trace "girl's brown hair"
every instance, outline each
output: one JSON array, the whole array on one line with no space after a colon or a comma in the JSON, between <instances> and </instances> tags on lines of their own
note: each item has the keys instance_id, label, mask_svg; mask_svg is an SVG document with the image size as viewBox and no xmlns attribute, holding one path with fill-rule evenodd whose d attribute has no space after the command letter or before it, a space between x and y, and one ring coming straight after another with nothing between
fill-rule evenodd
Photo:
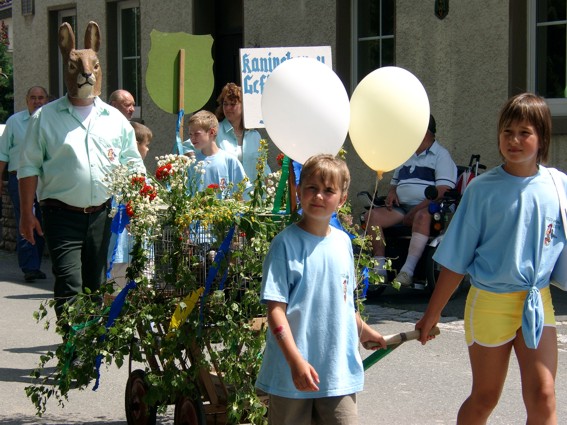
<instances>
[{"instance_id":1,"label":"girl's brown hair","mask_svg":"<svg viewBox=\"0 0 567 425\"><path fill-rule=\"evenodd\" d=\"M500 135L511 123L516 122L526 121L534 127L539 139L539 146L537 158L538 164L547 162L551 140L551 114L548 106L543 98L531 93L523 93L512 97L505 103L501 110L498 123L498 140Z\"/></svg>"}]
</instances>

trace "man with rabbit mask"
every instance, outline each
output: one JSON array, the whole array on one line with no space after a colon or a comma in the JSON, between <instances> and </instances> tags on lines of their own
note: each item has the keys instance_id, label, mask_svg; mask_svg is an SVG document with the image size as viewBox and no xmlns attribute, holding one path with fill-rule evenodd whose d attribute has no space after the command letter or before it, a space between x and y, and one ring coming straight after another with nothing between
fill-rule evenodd
<instances>
[{"instance_id":1,"label":"man with rabbit mask","mask_svg":"<svg viewBox=\"0 0 567 425\"><path fill-rule=\"evenodd\" d=\"M68 23L63 23L59 29L59 46L63 60L67 95L46 105L31 118L26 137L26 143L21 152L18 174L20 180L21 212L20 231L23 238L34 244L33 231L44 234L51 257L55 279L54 292L56 314L60 317L66 303L85 290L96 291L105 278L111 219L107 216L110 208L105 177L121 164L127 164L134 171L145 173L145 169L137 148L133 128L123 115L100 99L102 74L97 54L101 43L99 26L91 21L86 29L84 49L76 50L74 32ZM43 216L43 223L39 222L32 213L32 204L36 189Z\"/></svg>"}]
</instances>

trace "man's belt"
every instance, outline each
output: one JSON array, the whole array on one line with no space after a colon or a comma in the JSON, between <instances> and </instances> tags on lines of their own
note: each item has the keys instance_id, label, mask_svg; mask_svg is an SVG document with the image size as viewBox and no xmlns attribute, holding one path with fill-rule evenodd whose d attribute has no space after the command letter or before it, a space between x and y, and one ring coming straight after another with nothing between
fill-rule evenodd
<instances>
[{"instance_id":1,"label":"man's belt","mask_svg":"<svg viewBox=\"0 0 567 425\"><path fill-rule=\"evenodd\" d=\"M100 211L104 209L108 206L110 206L110 200L108 200L104 203L100 205L96 206L82 207L76 207L65 203L56 199L52 199L48 198L40 201L40 206L45 207L53 207L81 213L88 214L94 213Z\"/></svg>"}]
</instances>

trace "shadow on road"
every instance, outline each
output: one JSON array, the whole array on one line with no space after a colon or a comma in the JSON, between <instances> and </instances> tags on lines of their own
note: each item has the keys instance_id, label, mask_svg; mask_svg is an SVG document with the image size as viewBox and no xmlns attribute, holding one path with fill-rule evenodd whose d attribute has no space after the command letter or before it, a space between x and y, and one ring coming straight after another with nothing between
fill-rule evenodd
<instances>
[{"instance_id":1,"label":"shadow on road","mask_svg":"<svg viewBox=\"0 0 567 425\"><path fill-rule=\"evenodd\" d=\"M59 345L57 344L51 344L53 345L48 345L32 347L26 347L8 348L3 350L12 353L19 353L40 354L44 354L48 351L55 351Z\"/></svg>"},{"instance_id":2,"label":"shadow on road","mask_svg":"<svg viewBox=\"0 0 567 425\"><path fill-rule=\"evenodd\" d=\"M26 369L4 368L0 368L0 381L5 382L16 382L28 384L32 384L35 380L30 376L33 370L34 369ZM44 374L48 375L55 372L55 368L46 368L42 370Z\"/></svg>"}]
</instances>

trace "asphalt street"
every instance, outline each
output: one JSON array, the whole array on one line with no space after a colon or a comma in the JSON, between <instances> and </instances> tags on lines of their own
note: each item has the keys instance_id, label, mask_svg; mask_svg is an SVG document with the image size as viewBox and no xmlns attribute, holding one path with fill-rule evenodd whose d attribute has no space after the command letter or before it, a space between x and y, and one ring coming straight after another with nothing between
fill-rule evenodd
<instances>
[{"instance_id":1,"label":"asphalt street","mask_svg":"<svg viewBox=\"0 0 567 425\"><path fill-rule=\"evenodd\" d=\"M41 418L36 416L34 406L25 394L24 387L31 382L30 373L37 365L41 354L55 349L60 340L53 330L46 331L32 317L42 301L50 298L53 284L48 260L43 267L49 279L27 284L16 264L15 253L0 251L0 410L0 425L33 424L101 424L126 425L124 405L125 387L128 376L127 365L120 369L113 366L109 369L103 368L99 390L71 391L68 402L61 408L54 399L48 404L46 414ZM367 370L365 389L358 397L361 425L387 424L416 425L454 424L458 408L469 392L471 381L466 346L464 340L462 314L465 294L461 294L448 305L440 327L441 335L423 347L415 341L409 341ZM426 294L409 291L399 292L389 289L382 296L367 303L365 312L368 322L385 335L411 330L427 304ZM554 290L554 302L557 314L560 352L557 389L559 424L567 424L567 301L567 294ZM518 368L513 358L501 401L488 423L507 425L525 423ZM166 413L158 416L158 424L173 424L173 406L169 406ZM361 348L362 356L370 354Z\"/></svg>"}]
</instances>

